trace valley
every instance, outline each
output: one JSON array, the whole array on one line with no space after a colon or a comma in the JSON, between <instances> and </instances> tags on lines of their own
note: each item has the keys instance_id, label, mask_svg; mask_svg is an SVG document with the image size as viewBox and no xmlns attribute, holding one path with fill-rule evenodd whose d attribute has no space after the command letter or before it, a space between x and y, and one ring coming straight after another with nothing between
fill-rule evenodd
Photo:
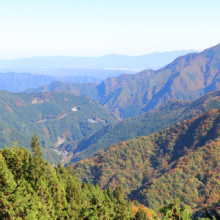
<instances>
[{"instance_id":1,"label":"valley","mask_svg":"<svg viewBox=\"0 0 220 220\"><path fill-rule=\"evenodd\" d=\"M0 103L1 115L0 119L1 141L3 148L7 145L10 146L14 140L18 140L20 146L24 146L29 149L29 145L28 137L35 132L37 133L43 146L43 156L52 163L58 163L61 158L51 148L56 148L60 145L67 145L74 146L74 143L87 136L92 134L106 124L116 121L111 115L98 104L87 97L84 96L78 97L72 94L64 92L62 93L45 93L47 94L40 93L36 95L32 94L12 93L1 91L1 99ZM104 120L99 123L90 123L87 119ZM59 137L64 139L63 143L59 143ZM79 110L75 111L72 110L76 105Z\"/></svg>"},{"instance_id":2,"label":"valley","mask_svg":"<svg viewBox=\"0 0 220 220\"><path fill-rule=\"evenodd\" d=\"M220 109L220 90L208 93L198 99L193 101L189 101L171 100L163 104L154 110L139 116L131 118L110 124L105 126L99 130L91 136L83 139L77 144L77 148L75 150L71 150L75 155L71 158L71 162L74 163L85 158L99 150L105 149L107 147L113 144L117 143L141 136L146 136L159 131L165 128L168 128L177 123L182 122L189 119L193 117L197 117L203 114L212 109Z\"/></svg>"},{"instance_id":3,"label":"valley","mask_svg":"<svg viewBox=\"0 0 220 220\"><path fill-rule=\"evenodd\" d=\"M219 164L220 152L219 148L220 132L220 92L219 82L220 64L220 44L199 53L192 53L176 58L173 62L158 70L147 69L135 74L122 74L116 77L110 77L101 81L75 83L44 78L45 85L35 86L28 88L22 84L22 79L18 77L21 86L16 87L16 93L0 90L0 157L2 169L0 176L8 181L12 178L15 184L20 185L19 180L23 177L22 184L29 184L31 190L41 190L49 193L45 203L49 202L59 209L57 205L50 200L50 196L55 195L52 191L52 182L56 182L59 193L64 193L62 208L71 210L65 216L77 216L82 220L87 213L87 207L94 211L94 203L99 214L93 219L98 219L103 208L109 210L109 214L105 213L105 216L113 216L118 220L123 213L131 219L143 219L136 216L143 215L148 219L158 219L163 215L158 213L158 207L166 207L167 201L175 201L179 198L183 206L191 207L196 215L204 217L203 209L218 204L220 187ZM41 182L48 185L37 186L31 176L37 177L39 171L42 176ZM32 214L43 213L40 206L30 204ZM8 199L6 187L4 188L4 198ZM13 155L22 155L18 162ZM41 194L36 194L35 201L41 198ZM15 169L14 164L22 164L20 168ZM94 201L98 200L104 202L102 206ZM35 82L37 76L31 76ZM16 191L19 195L25 191ZM68 196L72 196L76 200L71 200ZM58 212L50 208L58 216ZM23 175L22 169L27 169ZM46 178L47 173L51 176Z\"/></svg>"}]
</instances>

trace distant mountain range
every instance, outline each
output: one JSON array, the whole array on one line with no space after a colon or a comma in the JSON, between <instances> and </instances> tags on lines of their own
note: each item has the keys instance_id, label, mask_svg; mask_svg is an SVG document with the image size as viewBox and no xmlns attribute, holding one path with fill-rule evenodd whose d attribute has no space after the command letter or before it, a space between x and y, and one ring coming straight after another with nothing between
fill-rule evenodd
<instances>
[{"instance_id":1,"label":"distant mountain range","mask_svg":"<svg viewBox=\"0 0 220 220\"><path fill-rule=\"evenodd\" d=\"M112 78L107 79L107 82L109 79L111 80L108 86L108 88L104 88L105 86L105 80L104 82L103 80L101 84L89 83L84 83L80 84L76 83L67 83L59 81L56 81L48 85L44 85L36 88L31 88L24 91L22 92L27 93L31 93L48 92L63 91L67 91L72 93L76 95L87 95L97 101L102 100L102 104L103 103L105 99L111 92L120 88L132 81L146 77L151 75L156 72L152 70L145 70L141 72L136 74L123 74L116 78ZM66 77L63 78L66 79Z\"/></svg>"},{"instance_id":2,"label":"distant mountain range","mask_svg":"<svg viewBox=\"0 0 220 220\"><path fill-rule=\"evenodd\" d=\"M64 67L67 68L83 68L88 69L93 68L91 69L119 68L132 69L136 68L140 70L149 68L153 69L157 69L162 67L167 64L173 61L176 57L190 53L195 52L195 50L183 50L181 51L157 52L140 56L131 56L111 54L112 55L106 55L99 57L72 57L62 56L44 57L22 58L23 59L6 60L0 59L0 67L3 69L10 69L10 71L21 71L25 68L30 69L39 69L44 68L44 70Z\"/></svg>"},{"instance_id":3,"label":"distant mountain range","mask_svg":"<svg viewBox=\"0 0 220 220\"><path fill-rule=\"evenodd\" d=\"M156 71L154 70L145 70L139 73L130 75L131 74L123 74L117 77L111 77L102 81L102 83L97 86L94 85L93 94L97 94L96 100L104 107L115 114L120 118L124 119L125 118L134 117L143 114L143 113L153 109L171 99L192 100L198 98L208 92L220 89L220 44L199 53L192 53L179 57L166 66ZM76 85L71 90L75 95L77 90L83 91L87 85L81 86L78 90ZM42 89L32 90L32 92L39 91L46 91L45 87L40 88ZM62 84L62 90L66 87ZM67 91L70 86L67 85ZM88 96L92 93L89 91ZM57 91L59 87L57 83ZM50 91L49 87L46 88Z\"/></svg>"},{"instance_id":4,"label":"distant mountain range","mask_svg":"<svg viewBox=\"0 0 220 220\"><path fill-rule=\"evenodd\" d=\"M105 79L109 77L116 77L124 73L127 74L134 74L140 70L136 70L116 69L98 69L92 68L94 69L88 68L90 69L84 68L67 68L63 67L53 68L29 68L21 67L23 68L18 68L11 66L13 67L5 68L0 68L0 72L4 73L11 72L18 73L16 74L23 73L28 73L40 75L49 76L53 76L64 77L62 76L89 77L100 78L101 80Z\"/></svg>"},{"instance_id":5,"label":"distant mountain range","mask_svg":"<svg viewBox=\"0 0 220 220\"><path fill-rule=\"evenodd\" d=\"M19 73L10 72L6 73L0 73L0 90L4 90L12 92L20 92L26 90L30 88L35 88L40 86L47 85L59 80L59 81L71 83L89 83L87 82L96 83L100 83L102 80L98 78L90 76L91 77L85 76L62 76L64 77L58 76L51 76L34 74L26 73Z\"/></svg>"},{"instance_id":6,"label":"distant mountain range","mask_svg":"<svg viewBox=\"0 0 220 220\"><path fill-rule=\"evenodd\" d=\"M19 75L19 73L27 73L43 75L48 77L51 76L56 76L60 77L65 76L71 76L84 77L90 78L90 82L96 82L100 83L104 79L111 77L116 77L122 74L133 74L141 70L150 68L157 69L173 61L176 57L192 52L196 52L193 50L189 50L187 51L175 51L159 53L154 53L141 56L110 55L106 55L101 57L67 57L63 56L47 57L40 57L26 58L11 60L0 60L0 72L5 73L9 72L13 72ZM80 80L76 79L75 81L65 80L60 80L58 77L57 80L76 83L89 82L88 80ZM42 76L42 80L38 79L35 83L39 86L48 84L46 80L44 81ZM36 87L30 84L28 88ZM97 79L97 78L102 80L92 80L92 78ZM14 89L9 91L15 91Z\"/></svg>"}]
</instances>

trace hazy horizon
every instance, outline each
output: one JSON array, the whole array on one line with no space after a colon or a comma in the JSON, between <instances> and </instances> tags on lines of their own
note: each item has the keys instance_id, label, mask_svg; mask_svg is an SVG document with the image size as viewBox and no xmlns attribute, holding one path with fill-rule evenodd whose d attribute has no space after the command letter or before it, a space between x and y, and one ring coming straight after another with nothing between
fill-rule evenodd
<instances>
[{"instance_id":1,"label":"hazy horizon","mask_svg":"<svg viewBox=\"0 0 220 220\"><path fill-rule=\"evenodd\" d=\"M0 59L12 59L24 57L47 56L76 56L97 57L107 54L123 54L137 56L158 51L158 52L179 50L202 50L218 44L220 39L219 16L220 2L216 0L209 1L203 0L182 0L178 1L170 0L148 0L144 1L138 0L105 1L97 0L92 1L86 0L82 1L68 0L59 1L57 0L37 1L17 0L6 1L4 0L0 2L0 19L5 22L1 22L1 32Z\"/></svg>"},{"instance_id":2,"label":"hazy horizon","mask_svg":"<svg viewBox=\"0 0 220 220\"><path fill-rule=\"evenodd\" d=\"M70 55L41 55L25 57L11 58L1 58L1 56L0 55L0 60L12 60L23 59L40 58L60 57L79 58L99 58L107 56L120 56L137 57L146 56L148 55L164 53L177 52L185 52L183 51L190 52L200 52L208 48L205 48L202 50L191 49L187 50L180 50L164 51L160 51L162 52L157 51L149 53L137 55L121 54L114 53L108 54L106 54L94 56L90 55L92 56L83 55L82 56Z\"/></svg>"}]
</instances>

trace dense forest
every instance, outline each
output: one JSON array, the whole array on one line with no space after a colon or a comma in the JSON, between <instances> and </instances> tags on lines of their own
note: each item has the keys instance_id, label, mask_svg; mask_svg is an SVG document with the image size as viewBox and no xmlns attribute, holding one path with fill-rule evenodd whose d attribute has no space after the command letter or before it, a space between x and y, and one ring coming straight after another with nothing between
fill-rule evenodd
<instances>
[{"instance_id":1,"label":"dense forest","mask_svg":"<svg viewBox=\"0 0 220 220\"><path fill-rule=\"evenodd\" d=\"M73 166L78 173L78 175L83 181L97 183L103 189L107 187L117 188L118 185L122 185L125 191L127 198L136 199L148 207L156 211L160 205L165 205L167 199L171 201L177 197L179 197L182 203L196 209L204 207L218 201L219 200L220 180L219 171L220 145L220 111L216 109L210 111L199 117L188 120L149 136L145 136L122 142L111 146L102 151L96 153L92 156L79 162Z\"/></svg>"},{"instance_id":2,"label":"dense forest","mask_svg":"<svg viewBox=\"0 0 220 220\"><path fill-rule=\"evenodd\" d=\"M24 148L19 148L16 141L12 149L6 148L0 151L0 219L116 219L156 219L157 217L154 212L136 202L136 203L124 199L122 186L118 186L114 191L110 187L105 190L101 190L98 185L94 185L90 183L84 183L80 184L73 169L62 167L61 163L57 168L54 168L48 163L43 160L38 138L35 134L32 139L31 146L33 152L32 156L29 151Z\"/></svg>"},{"instance_id":3,"label":"dense forest","mask_svg":"<svg viewBox=\"0 0 220 220\"><path fill-rule=\"evenodd\" d=\"M208 93L198 99L193 101L171 100L152 111L137 117L131 118L110 124L103 127L91 136L83 139L78 143L76 149L70 148L69 149L70 145L63 149L73 152L73 155L69 163L74 163L79 161L102 149L104 149L110 145L124 141L141 136L147 136L151 134L159 131L165 128L172 126L178 122L182 122L189 119L193 117L197 117L205 113L210 110L220 108L220 90Z\"/></svg>"},{"instance_id":4,"label":"dense forest","mask_svg":"<svg viewBox=\"0 0 220 220\"><path fill-rule=\"evenodd\" d=\"M31 145L33 155L23 147L18 148L18 142L14 142L12 149L6 148L0 151L0 219L6 220L15 219L21 220L26 219L54 219L58 220L65 219L87 219L96 220L100 219L107 220L139 220L177 219L187 220L192 218L193 214L195 218L206 216L211 219L219 216L218 212L213 209L208 208L194 212L191 207L181 205L178 198L158 209L157 213L150 209L142 205L136 200L125 200L123 193L123 187L119 185L113 189L109 186L107 189L101 190L98 184L94 185L91 183L79 182L75 171L70 166L64 167L60 164L54 168L42 158L42 154L38 138L35 134L32 138Z\"/></svg>"}]
</instances>

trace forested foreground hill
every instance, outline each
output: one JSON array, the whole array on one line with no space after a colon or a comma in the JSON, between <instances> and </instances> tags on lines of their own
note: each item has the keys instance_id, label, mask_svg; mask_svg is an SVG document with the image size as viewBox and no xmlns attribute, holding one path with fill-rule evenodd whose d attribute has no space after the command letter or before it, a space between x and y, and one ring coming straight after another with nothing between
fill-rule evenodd
<instances>
[{"instance_id":1,"label":"forested foreground hill","mask_svg":"<svg viewBox=\"0 0 220 220\"><path fill-rule=\"evenodd\" d=\"M182 121L187 120L193 117L197 117L212 109L220 109L220 90L216 90L218 91L211 92L198 99L194 101L189 101L171 100L154 110L142 115L137 117L131 118L118 122L107 125L102 128L90 137L87 137L81 140L77 145L77 149L74 150L68 149L74 153L70 163L74 163L80 160L85 158L99 150L103 149L113 144L141 136L146 136L159 131L165 127L169 127L177 123Z\"/></svg>"},{"instance_id":2,"label":"forested foreground hill","mask_svg":"<svg viewBox=\"0 0 220 220\"><path fill-rule=\"evenodd\" d=\"M0 91L0 138L1 148L8 146L12 146L13 141L18 140L20 145L30 149L29 137L35 132L38 134L43 147L42 149L44 158L53 164L58 161L61 161L62 157L55 152L51 147L55 148L61 145L74 145L74 142L80 140L89 135L91 135L108 123L115 122L115 119L104 109L96 102L85 96L76 96L67 92L55 93L42 93L34 94L12 93L4 91Z\"/></svg>"},{"instance_id":3,"label":"forested foreground hill","mask_svg":"<svg viewBox=\"0 0 220 220\"><path fill-rule=\"evenodd\" d=\"M33 152L32 156L29 151L24 148L18 148L15 143L12 150L8 148L0 151L0 219L4 220L13 219L21 220L32 219L56 220L73 219L75 220L88 219L100 220L99 219L123 220L158 219L154 212L139 204L135 204L125 200L123 194L123 190L120 186L115 190L109 189L102 191L97 185L95 186L89 183L80 184L72 169L62 167L60 164L57 168L53 168L50 164L45 162L41 156L42 154L36 134L32 139L31 145Z\"/></svg>"},{"instance_id":4,"label":"forested foreground hill","mask_svg":"<svg viewBox=\"0 0 220 220\"><path fill-rule=\"evenodd\" d=\"M103 151L98 152L92 156L74 165L79 177L84 181L88 181L99 184L103 189L109 186L116 188L119 184L123 186L128 197L137 199L148 207L157 210L159 206L165 204L166 200L171 201L178 196L184 204L190 205L193 208L203 207L219 200L220 180L220 166L219 162L220 154L220 110L214 109L197 118L194 118L172 127L146 137L144 136L127 141L122 142L109 147Z\"/></svg>"}]
</instances>

